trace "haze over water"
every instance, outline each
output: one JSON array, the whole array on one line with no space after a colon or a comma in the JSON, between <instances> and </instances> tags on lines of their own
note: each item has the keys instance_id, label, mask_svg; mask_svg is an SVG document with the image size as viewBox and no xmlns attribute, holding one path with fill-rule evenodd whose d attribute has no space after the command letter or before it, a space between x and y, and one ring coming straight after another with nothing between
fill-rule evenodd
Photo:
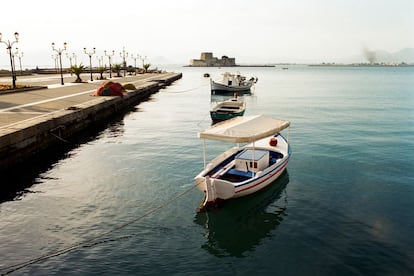
<instances>
[{"instance_id":1,"label":"haze over water","mask_svg":"<svg viewBox=\"0 0 414 276\"><path fill-rule=\"evenodd\" d=\"M228 202L223 208L215 212L197 214L196 210L204 196L196 189L191 189L194 177L203 167L202 142L197 137L197 131L208 127L211 123L208 112L212 100L208 79L202 76L207 72L214 78L229 68L167 68L183 73L183 78L139 105L88 142L72 149L67 155L26 183L34 182L23 195L0 204L0 273L10 271L14 265L56 252L62 253L19 269L15 274L46 275L147 275L153 274L222 275L246 274L276 275L414 275L414 223L413 219L414 201L414 67L323 67L291 66L287 71L280 68L236 68L247 77L259 77L253 94L244 96L247 107L245 115L265 114L292 121L289 138L292 148L292 157L285 174L269 188L253 196ZM209 160L233 144L207 142ZM65 253L58 251L72 246L76 248Z\"/></svg>"}]
</instances>

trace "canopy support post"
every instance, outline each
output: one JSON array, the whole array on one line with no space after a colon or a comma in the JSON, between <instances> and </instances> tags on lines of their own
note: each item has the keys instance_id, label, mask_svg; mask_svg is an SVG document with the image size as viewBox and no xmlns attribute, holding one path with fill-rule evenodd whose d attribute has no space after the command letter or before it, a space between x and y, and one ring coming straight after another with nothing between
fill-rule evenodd
<instances>
[{"instance_id":1,"label":"canopy support post","mask_svg":"<svg viewBox=\"0 0 414 276\"><path fill-rule=\"evenodd\" d=\"M204 169L206 169L206 143L204 138L203 140L203 159Z\"/></svg>"},{"instance_id":2,"label":"canopy support post","mask_svg":"<svg viewBox=\"0 0 414 276\"><path fill-rule=\"evenodd\" d=\"M252 160L251 164L252 168L250 169L252 170L251 173L252 179L254 176L254 172L255 156L255 140L253 140L253 144L252 142L253 148Z\"/></svg>"}]
</instances>

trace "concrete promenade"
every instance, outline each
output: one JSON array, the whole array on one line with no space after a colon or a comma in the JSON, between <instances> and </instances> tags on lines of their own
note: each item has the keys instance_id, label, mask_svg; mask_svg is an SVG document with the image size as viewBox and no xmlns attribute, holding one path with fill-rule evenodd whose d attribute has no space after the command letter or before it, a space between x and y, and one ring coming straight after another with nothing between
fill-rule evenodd
<instances>
[{"instance_id":1,"label":"concrete promenade","mask_svg":"<svg viewBox=\"0 0 414 276\"><path fill-rule=\"evenodd\" d=\"M122 77L114 77L109 80L123 84L130 83L136 85L136 90L128 92L125 97L111 96L103 96L97 97L91 95L104 80L96 80L83 83L73 83L75 76L64 75L64 85L60 85L60 75L41 75L17 77L17 85L25 84L32 86L43 86L48 88L21 92L9 93L0 93L0 171L15 166L36 154L41 152L86 129L92 125L104 123L114 117L114 113L121 114L141 101L145 100L161 88L182 77L181 73L151 73L149 74L141 74ZM0 83L10 83L10 78L0 78ZM90 78L84 73L81 77L85 81Z\"/></svg>"}]
</instances>

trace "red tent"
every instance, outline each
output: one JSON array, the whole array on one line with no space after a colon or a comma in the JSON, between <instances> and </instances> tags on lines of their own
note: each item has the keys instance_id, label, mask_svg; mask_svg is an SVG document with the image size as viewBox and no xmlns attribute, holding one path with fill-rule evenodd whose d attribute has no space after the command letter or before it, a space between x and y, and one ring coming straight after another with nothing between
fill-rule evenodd
<instances>
[{"instance_id":1,"label":"red tent","mask_svg":"<svg viewBox=\"0 0 414 276\"><path fill-rule=\"evenodd\" d=\"M92 95L93 96L119 96L123 97L125 89L123 87L120 83L109 81L107 81L102 83Z\"/></svg>"}]
</instances>

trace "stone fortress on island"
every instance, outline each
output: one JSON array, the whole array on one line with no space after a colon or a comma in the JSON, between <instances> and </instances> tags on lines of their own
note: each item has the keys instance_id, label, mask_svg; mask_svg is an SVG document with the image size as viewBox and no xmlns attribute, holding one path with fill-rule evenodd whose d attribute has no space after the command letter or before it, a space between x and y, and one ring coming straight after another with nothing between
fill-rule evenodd
<instances>
[{"instance_id":1,"label":"stone fortress on island","mask_svg":"<svg viewBox=\"0 0 414 276\"><path fill-rule=\"evenodd\" d=\"M202 52L201 55L200 59L191 59L190 62L189 66L196 67L228 67L237 66L235 60L235 58L231 58L227 56L222 56L220 60L219 58L213 56L213 53L209 52Z\"/></svg>"}]
</instances>

